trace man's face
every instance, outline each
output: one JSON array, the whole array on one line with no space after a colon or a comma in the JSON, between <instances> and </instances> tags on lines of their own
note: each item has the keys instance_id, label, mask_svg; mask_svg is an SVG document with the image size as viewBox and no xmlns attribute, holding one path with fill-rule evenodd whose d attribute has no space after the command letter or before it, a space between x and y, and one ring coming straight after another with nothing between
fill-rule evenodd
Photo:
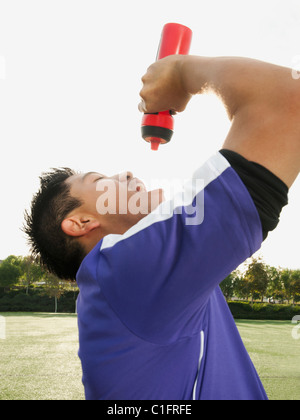
<instances>
[{"instance_id":1,"label":"man's face","mask_svg":"<svg viewBox=\"0 0 300 420\"><path fill-rule=\"evenodd\" d=\"M103 223L107 223L110 227L113 233L122 233L135 224L141 219L151 212L164 200L163 191L160 189L148 192L143 182L137 178L130 172L126 172L109 177L96 172L89 172L84 174L75 175L69 178L67 182L71 185L70 192L72 196L80 199L83 204L80 209L96 217Z\"/></svg>"}]
</instances>

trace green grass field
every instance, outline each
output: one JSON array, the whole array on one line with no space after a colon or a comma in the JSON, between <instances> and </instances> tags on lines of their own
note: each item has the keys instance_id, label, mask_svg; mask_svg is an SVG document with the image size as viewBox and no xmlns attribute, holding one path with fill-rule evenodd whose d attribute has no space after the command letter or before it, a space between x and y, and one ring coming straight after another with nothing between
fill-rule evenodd
<instances>
[{"instance_id":1,"label":"green grass field","mask_svg":"<svg viewBox=\"0 0 300 420\"><path fill-rule=\"evenodd\" d=\"M77 315L30 313L2 313L6 320L6 340L0 340L1 361L0 366L0 400L77 400L84 399L84 395L81 380L81 366L77 355L78 349Z\"/></svg>"},{"instance_id":2,"label":"green grass field","mask_svg":"<svg viewBox=\"0 0 300 420\"><path fill-rule=\"evenodd\" d=\"M68 314L12 313L0 314L5 317L6 327L6 339L0 339L1 360L0 365L0 400L81 400L85 398L81 381L81 366L77 356L78 346L77 316ZM237 324L245 344L256 367L268 394L271 400L300 400L300 341L292 338L293 325L289 322L279 321L238 321Z\"/></svg>"},{"instance_id":3,"label":"green grass field","mask_svg":"<svg viewBox=\"0 0 300 420\"><path fill-rule=\"evenodd\" d=\"M243 339L245 345L259 374L270 400L300 400L300 340L295 340L292 336L292 332L295 325L288 321L259 321L245 320L243 321L238 321L237 325Z\"/></svg>"}]
</instances>

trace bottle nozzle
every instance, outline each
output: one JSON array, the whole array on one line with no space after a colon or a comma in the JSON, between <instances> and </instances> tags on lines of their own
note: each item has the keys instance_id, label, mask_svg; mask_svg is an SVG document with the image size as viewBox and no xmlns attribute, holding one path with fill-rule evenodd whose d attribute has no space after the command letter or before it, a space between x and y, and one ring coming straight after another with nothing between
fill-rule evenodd
<instances>
[{"instance_id":1,"label":"bottle nozzle","mask_svg":"<svg viewBox=\"0 0 300 420\"><path fill-rule=\"evenodd\" d=\"M152 139L151 142L151 150L156 151L158 150L159 146L161 143L162 142L158 139Z\"/></svg>"}]
</instances>

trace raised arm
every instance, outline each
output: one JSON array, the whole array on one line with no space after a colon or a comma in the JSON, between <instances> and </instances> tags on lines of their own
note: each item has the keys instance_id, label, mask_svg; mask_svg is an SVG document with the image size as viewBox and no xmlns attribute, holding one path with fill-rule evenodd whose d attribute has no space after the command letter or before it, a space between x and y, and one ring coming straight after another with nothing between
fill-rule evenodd
<instances>
[{"instance_id":1,"label":"raised arm","mask_svg":"<svg viewBox=\"0 0 300 420\"><path fill-rule=\"evenodd\" d=\"M215 92L222 100L225 106L232 125L224 144L223 148L235 151L251 161L257 162L271 171L290 187L296 178L300 170L300 81L292 78L292 69L282 67L251 59L226 57L212 58L193 56L170 56L151 65L142 80L144 85L140 93L143 100L138 108L143 112L157 112L170 109L176 112L182 112L193 95L203 93L208 90Z\"/></svg>"}]
</instances>

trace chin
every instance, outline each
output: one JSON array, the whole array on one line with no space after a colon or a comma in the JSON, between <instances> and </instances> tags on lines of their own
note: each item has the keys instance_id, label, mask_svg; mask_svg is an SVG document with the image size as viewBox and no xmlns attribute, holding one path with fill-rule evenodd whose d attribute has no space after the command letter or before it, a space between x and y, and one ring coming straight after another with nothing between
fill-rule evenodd
<instances>
[{"instance_id":1,"label":"chin","mask_svg":"<svg viewBox=\"0 0 300 420\"><path fill-rule=\"evenodd\" d=\"M150 200L151 206L150 204L151 209L148 210L153 211L161 204L161 203L165 201L164 189L157 189L149 192L148 195L150 195Z\"/></svg>"}]
</instances>

